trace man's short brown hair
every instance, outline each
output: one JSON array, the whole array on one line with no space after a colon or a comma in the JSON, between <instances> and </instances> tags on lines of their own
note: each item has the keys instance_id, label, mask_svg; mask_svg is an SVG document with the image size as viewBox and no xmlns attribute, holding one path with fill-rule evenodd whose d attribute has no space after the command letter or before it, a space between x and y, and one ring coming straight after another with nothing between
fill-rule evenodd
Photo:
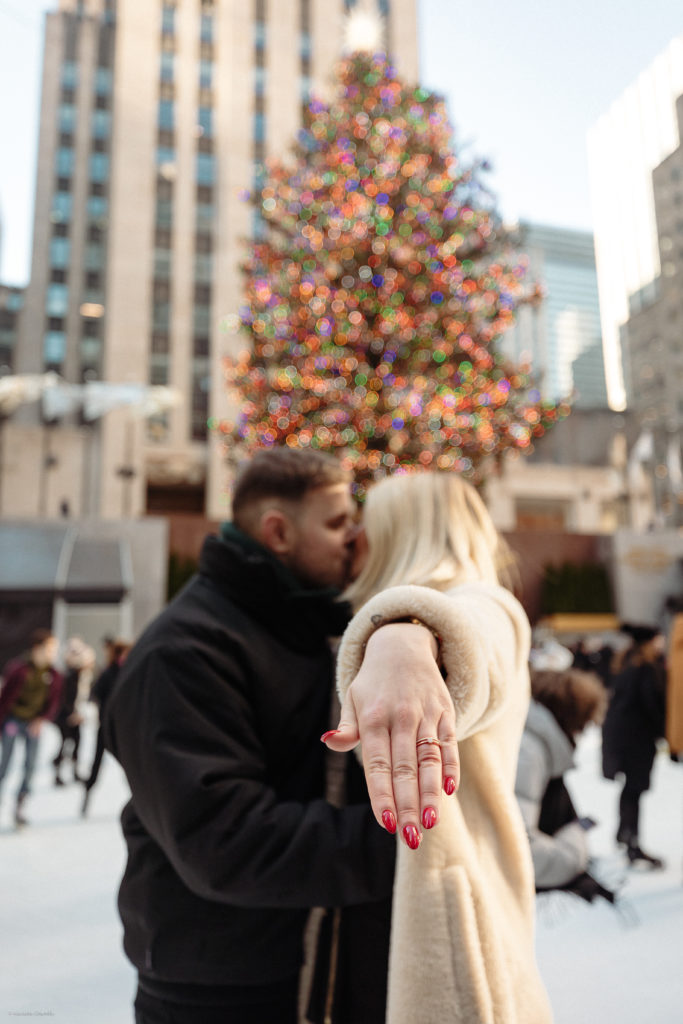
<instances>
[{"instance_id":1,"label":"man's short brown hair","mask_svg":"<svg viewBox=\"0 0 683 1024\"><path fill-rule=\"evenodd\" d=\"M52 631L46 628L38 628L31 632L29 639L30 648L33 649L41 646L54 637L54 635Z\"/></svg>"},{"instance_id":2,"label":"man's short brown hair","mask_svg":"<svg viewBox=\"0 0 683 1024\"><path fill-rule=\"evenodd\" d=\"M259 451L239 469L234 485L232 501L232 513L235 524L240 528L245 524L245 511L258 502L269 499L279 499L292 502L300 502L310 491L340 484L350 484L351 476L334 456L314 450L280 447Z\"/></svg>"}]
</instances>

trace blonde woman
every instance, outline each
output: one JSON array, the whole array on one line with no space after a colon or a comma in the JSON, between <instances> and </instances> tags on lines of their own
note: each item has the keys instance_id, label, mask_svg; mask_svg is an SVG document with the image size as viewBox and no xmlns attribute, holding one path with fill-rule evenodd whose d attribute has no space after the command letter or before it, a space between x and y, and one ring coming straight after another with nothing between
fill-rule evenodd
<instances>
[{"instance_id":1,"label":"blonde woman","mask_svg":"<svg viewBox=\"0 0 683 1024\"><path fill-rule=\"evenodd\" d=\"M362 675L366 682L379 667L373 657L373 632L388 623L411 621L438 636L439 663L456 710L461 778L459 788L435 808L421 807L421 821L397 821L394 827L404 841L398 844L390 940L387 1024L545 1024L552 1019L548 1001L537 971L534 949L534 879L529 847L514 791L517 754L529 703L529 625L520 604L501 583L510 559L476 490L454 474L425 472L388 478L370 489L364 514L368 551L364 567L347 593L357 611L342 640L338 662L338 686L343 705L341 730L326 742L335 749L347 749L354 743L356 724L349 688ZM440 719L435 716L432 734L415 736L418 753L436 763L446 791L452 791L453 765L441 766L440 757L452 758L451 736L440 734ZM385 796L386 807L371 793L376 819L392 832L394 807L389 786Z\"/></svg>"}]
</instances>

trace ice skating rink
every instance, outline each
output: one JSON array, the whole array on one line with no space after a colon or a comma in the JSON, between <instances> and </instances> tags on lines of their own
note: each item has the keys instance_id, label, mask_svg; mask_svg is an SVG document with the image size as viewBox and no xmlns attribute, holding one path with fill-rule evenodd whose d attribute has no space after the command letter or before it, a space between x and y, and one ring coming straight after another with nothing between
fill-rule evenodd
<instances>
[{"instance_id":1,"label":"ice skating rink","mask_svg":"<svg viewBox=\"0 0 683 1024\"><path fill-rule=\"evenodd\" d=\"M6 782L0 814L1 929L0 1014L5 1017L47 1017L59 1024L131 1024L135 974L121 951L121 934L116 909L116 891L125 858L117 817L127 797L126 784L118 765L106 754L86 819L80 818L81 786L53 787L50 760L57 746L57 731L48 726L42 744L40 764L28 810L31 826L17 833L10 821L19 768L18 757ZM657 756L652 789L643 800L642 845L666 859L666 869L658 873L629 869L613 845L618 786L599 777L599 735L595 730L584 737L578 750L578 766L567 781L580 812L599 820L590 837L601 876L611 883L623 881L624 912L620 914L601 901L592 907L572 897L554 895L538 900L537 948L540 966L554 1007L556 1024L679 1024L683 1019L683 765L672 764L665 753ZM92 723L86 728L84 765L88 763L95 733Z\"/></svg>"}]
</instances>

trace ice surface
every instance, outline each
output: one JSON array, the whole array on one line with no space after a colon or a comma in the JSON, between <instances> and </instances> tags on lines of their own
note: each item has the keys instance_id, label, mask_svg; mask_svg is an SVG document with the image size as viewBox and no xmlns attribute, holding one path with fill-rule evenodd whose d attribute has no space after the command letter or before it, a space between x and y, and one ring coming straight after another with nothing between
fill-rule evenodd
<instances>
[{"instance_id":1,"label":"ice surface","mask_svg":"<svg viewBox=\"0 0 683 1024\"><path fill-rule=\"evenodd\" d=\"M116 910L116 893L125 858L117 817L127 798L126 782L117 764L106 754L97 786L93 790L88 818L80 818L81 786L54 788L51 761L57 746L57 731L48 725L43 736L40 763L27 811L32 825L16 833L11 823L14 794L18 784L20 749L4 787L0 818L0 1014L48 1017L62 1024L131 1024L135 976L121 950L121 931ZM558 1024L645 1024L679 1024L683 1019L683 972L681 968L683 933L683 765L672 764L664 752L657 756L652 789L643 800L642 845L667 860L664 872L629 870L613 842L619 786L599 777L599 733L592 731L580 743L577 768L567 781L580 812L600 820L589 836L602 875L609 881L624 880L623 898L637 924L630 924L603 901L591 906L573 897L553 895L538 901L537 947L541 970L549 991ZM85 731L83 764L88 764L93 745L93 723Z\"/></svg>"}]
</instances>

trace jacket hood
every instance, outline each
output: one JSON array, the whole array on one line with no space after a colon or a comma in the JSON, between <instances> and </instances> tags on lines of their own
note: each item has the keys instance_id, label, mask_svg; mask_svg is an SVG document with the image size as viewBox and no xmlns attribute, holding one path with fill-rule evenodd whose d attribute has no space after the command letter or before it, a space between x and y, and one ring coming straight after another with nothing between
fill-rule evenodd
<instances>
[{"instance_id":1,"label":"jacket hood","mask_svg":"<svg viewBox=\"0 0 683 1024\"><path fill-rule=\"evenodd\" d=\"M546 749L552 779L561 776L574 765L574 749L569 739L562 730L551 711L537 701L531 700L525 726L524 732L535 738Z\"/></svg>"}]
</instances>

